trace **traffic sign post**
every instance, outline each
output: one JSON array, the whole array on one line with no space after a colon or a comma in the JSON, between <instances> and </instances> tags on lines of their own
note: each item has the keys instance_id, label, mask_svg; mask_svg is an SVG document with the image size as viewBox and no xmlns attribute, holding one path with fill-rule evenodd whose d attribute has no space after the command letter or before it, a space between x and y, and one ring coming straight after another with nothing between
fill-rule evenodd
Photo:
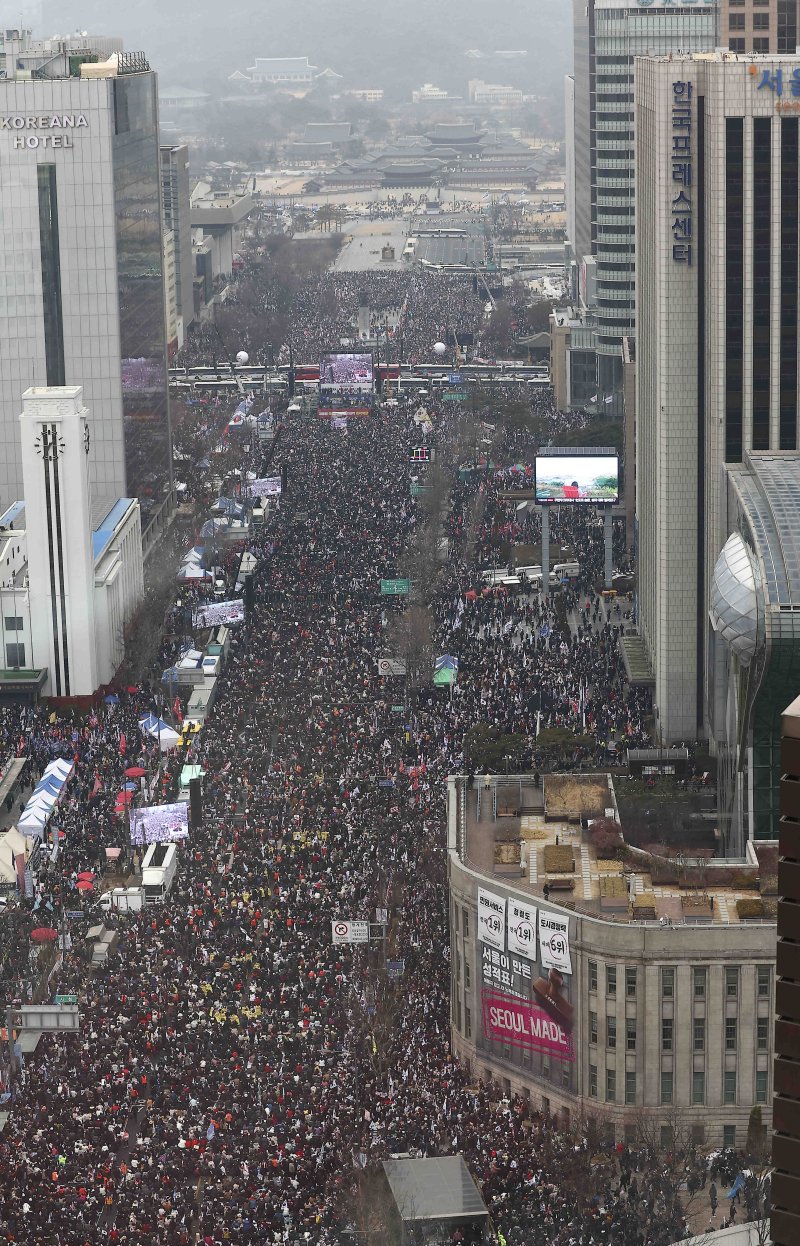
<instances>
[{"instance_id":1,"label":"traffic sign post","mask_svg":"<svg viewBox=\"0 0 800 1246\"><path fill-rule=\"evenodd\" d=\"M359 943L369 943L369 922L360 920L332 920L331 924L332 930L332 941L334 946Z\"/></svg>"},{"instance_id":2,"label":"traffic sign post","mask_svg":"<svg viewBox=\"0 0 800 1246\"><path fill-rule=\"evenodd\" d=\"M403 595L410 593L411 581L407 578L399 578L397 579L382 579L380 582L380 591L382 596Z\"/></svg>"},{"instance_id":3,"label":"traffic sign post","mask_svg":"<svg viewBox=\"0 0 800 1246\"><path fill-rule=\"evenodd\" d=\"M385 677L406 676L406 664L404 660L395 658L380 658L376 660L378 675Z\"/></svg>"}]
</instances>

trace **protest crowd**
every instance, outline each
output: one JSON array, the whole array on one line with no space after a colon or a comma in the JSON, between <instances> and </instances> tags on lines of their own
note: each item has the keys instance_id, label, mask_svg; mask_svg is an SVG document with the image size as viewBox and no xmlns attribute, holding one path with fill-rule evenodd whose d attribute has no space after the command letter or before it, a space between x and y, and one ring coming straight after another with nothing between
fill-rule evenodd
<instances>
[{"instance_id":1,"label":"protest crowd","mask_svg":"<svg viewBox=\"0 0 800 1246\"><path fill-rule=\"evenodd\" d=\"M30 897L4 916L0 984L5 1000L25 1000L34 975L29 930L44 922L69 933L56 989L78 996L82 1021L76 1035L43 1035L35 1052L4 1071L8 1117L0 1135L0 1242L50 1246L306 1243L322 1246L377 1240L382 1212L369 1202L380 1161L394 1153L428 1156L463 1153L490 1209L494 1232L510 1246L666 1246L686 1233L684 1209L652 1154L590 1142L580 1127L567 1134L525 1101L470 1079L450 1053L445 776L466 766L464 735L477 721L528 738L530 766L547 764L535 751L539 726L562 726L582 737L575 764L602 765L613 740L645 741L647 704L624 680L618 646L629 604L608 609L595 594L603 541L582 515L564 515L554 535L580 552L581 574L556 603L534 591L511 595L483 587L477 571L507 542L536 539L535 519L498 498L513 482L514 434L500 447L506 466L453 474L445 523L450 549L431 596L435 652L459 654L459 674L451 695L428 684L412 690L400 715L391 707L403 694L377 675L376 663L403 602L380 598L379 580L394 576L422 518L411 490L410 450L420 440L409 403L350 420L346 433L304 417L284 426L272 471L285 465L289 486L267 529L247 541L258 562L252 604L235 633L214 712L188 745L163 759L138 722L154 705L150 684L121 689L78 721L43 708L0 711L0 744L5 756L27 755L31 782L58 755L75 761L75 771L50 829L60 848ZM204 769L202 822L181 845L178 877L165 902L128 915L101 915L95 903L107 847L127 848L127 817L114 811L126 768L141 767L152 800L174 798L181 767L188 762ZM383 948L332 946L331 920L372 917L377 907L388 910L387 953L405 964L397 981L382 972ZM406 311L407 350L428 348L412 329L415 300L443 299L427 312L444 327L465 313L441 278L431 288L417 275ZM451 465L463 411L431 401L432 442ZM109 960L90 969L83 951L86 928L102 918L119 936ZM311 294L297 312L304 353L318 349L322 329ZM364 279L337 276L336 298L354 300ZM556 432L559 417L547 397L537 396L538 416ZM84 870L95 872L95 890L76 885ZM221 414L206 407L197 417L209 425Z\"/></svg>"}]
</instances>

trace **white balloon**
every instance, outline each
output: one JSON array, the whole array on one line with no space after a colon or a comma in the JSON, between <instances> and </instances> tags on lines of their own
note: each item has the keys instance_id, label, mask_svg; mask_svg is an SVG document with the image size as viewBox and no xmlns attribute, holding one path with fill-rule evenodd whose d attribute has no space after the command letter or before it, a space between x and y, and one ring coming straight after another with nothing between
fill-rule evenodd
<instances>
[{"instance_id":1,"label":"white balloon","mask_svg":"<svg viewBox=\"0 0 800 1246\"><path fill-rule=\"evenodd\" d=\"M433 346L434 353L438 355L442 355L446 352L447 348L445 343L438 341Z\"/></svg>"},{"instance_id":2,"label":"white balloon","mask_svg":"<svg viewBox=\"0 0 800 1246\"><path fill-rule=\"evenodd\" d=\"M236 358L237 363L241 365L246 365L249 361L249 356L247 352L242 350L237 353Z\"/></svg>"}]
</instances>

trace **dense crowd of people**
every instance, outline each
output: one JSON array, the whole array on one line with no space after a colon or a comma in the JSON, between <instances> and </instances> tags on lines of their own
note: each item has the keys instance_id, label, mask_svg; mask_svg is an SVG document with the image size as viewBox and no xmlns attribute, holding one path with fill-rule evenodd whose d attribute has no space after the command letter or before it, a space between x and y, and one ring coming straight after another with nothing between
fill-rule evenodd
<instances>
[{"instance_id":1,"label":"dense crowd of people","mask_svg":"<svg viewBox=\"0 0 800 1246\"><path fill-rule=\"evenodd\" d=\"M684 1235L687 1217L676 1184L647 1151L604 1144L583 1129L563 1132L525 1101L473 1080L450 1053L445 776L475 766L464 741L476 723L525 743L519 764L545 770L553 758L536 741L548 727L574 735L569 765L602 766L619 743L646 743L648 702L625 681L618 645L632 610L626 598L610 605L597 595L604 559L602 533L579 508L554 513L550 541L573 551L580 570L555 597L485 584L481 571L542 540L538 516L512 498L528 481L531 446L581 431L587 416L556 412L551 395L510 384L492 391L495 405L528 404L532 420L509 426L428 395L422 426L414 402L395 403L337 429L319 420L288 416L273 446L255 445L247 465L259 476L285 469L289 487L267 525L246 540L258 562L245 621L235 628L215 708L200 732L165 757L139 726L140 716L163 703L155 680L121 688L88 711L66 715L41 707L0 709L0 756L28 758L19 784L26 793L55 756L75 763L65 796L46 830L51 855L0 921L0 991L7 1002L29 1000L56 950L30 941L33 927L54 927L61 946L49 990L78 997L82 1024L77 1034L42 1036L33 1054L0 1045L0 1091L9 1115L0 1134L0 1242L52 1246L165 1246L383 1242L385 1203L376 1184L382 1158L462 1153L480 1187L500 1246L665 1246ZM290 334L275 360L308 359L353 340L358 301L365 293L378 323L392 326L389 358L429 359L432 342L462 332L480 340L484 306L469 282L415 271L310 277L293 303ZM380 597L380 579L395 577L427 518L414 493L410 452L423 436L434 446L448 481L441 523L448 556L414 600L431 617L431 652L459 655L453 693L410 679L406 695L376 672L407 602ZM135 870L126 814L117 812L129 769L144 772L136 801L174 799L185 763L203 768L203 813L180 848L177 878L164 903L130 914L101 914L96 903L110 848ZM226 405L217 398L188 410L181 432L181 470L189 499L213 498L214 448L225 443ZM168 667L192 631L191 609L208 589L184 583L159 656ZM373 917L387 911L385 946L333 946L331 921ZM87 930L102 918L118 936L108 960L92 967ZM221 574L232 586L240 548L218 554ZM185 350L185 363L209 351L202 333ZM463 456L466 424L478 426L476 449ZM384 955L403 968L399 978L383 973ZM615 564L624 569L626 553L615 532ZM178 700L164 712L180 720Z\"/></svg>"},{"instance_id":2,"label":"dense crowd of people","mask_svg":"<svg viewBox=\"0 0 800 1246\"><path fill-rule=\"evenodd\" d=\"M75 772L53 825L61 850L9 924L3 984L7 997L24 998L33 973L25 940L33 922L50 921L71 934L57 978L58 991L78 995L83 1023L75 1036L44 1036L11 1079L10 1115L0 1136L0 1240L34 1244L165 1243L355 1242L370 1226L369 1184L382 1157L463 1153L507 1244L659 1246L684 1232L683 1207L656 1167L643 1161L634 1179L611 1147L599 1168L586 1136L562 1133L523 1100L505 1101L496 1087L471 1083L449 1049L444 776L463 765L463 733L476 719L531 736L531 690L542 687L545 720L587 730L601 751L611 733L641 735L644 706L624 685L617 657L618 623L573 633L535 593L512 598L476 591L465 514L483 492L482 540L502 509L492 472L478 472L452 492L451 553L434 600L436 648L462 657L454 696L422 692L399 719L391 708L398 695L375 672L394 607L379 597L379 580L393 575L420 516L410 491L409 449L419 435L403 407L351 422L347 434L304 420L284 429L279 451L292 483L269 530L249 543L259 559L253 607L236 631L215 712L194 740L159 769L158 744L143 737L136 720L152 701L149 687L125 691L75 724L40 710L4 710L0 728L7 752L27 752L33 780L56 754L74 759ZM91 894L75 888L82 869L102 870L106 846L126 846L125 820L112 812L127 767L141 766L154 799L171 793L186 760L205 770L203 818L181 850L178 878L165 903L116 919L118 943L107 963L89 970L81 937L98 915ZM377 949L331 946L331 920L372 916L378 907L389 910L388 952L405 963L399 982L381 974ZM460 417L439 412L433 438L444 454ZM569 535L591 567L590 531L572 527ZM589 571L572 596L595 602Z\"/></svg>"}]
</instances>

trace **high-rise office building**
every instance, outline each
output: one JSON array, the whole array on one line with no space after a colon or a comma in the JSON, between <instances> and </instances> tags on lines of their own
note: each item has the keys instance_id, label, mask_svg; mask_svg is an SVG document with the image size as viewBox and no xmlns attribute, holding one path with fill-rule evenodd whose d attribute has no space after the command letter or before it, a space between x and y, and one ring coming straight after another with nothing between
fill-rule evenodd
<instances>
[{"instance_id":1,"label":"high-rise office building","mask_svg":"<svg viewBox=\"0 0 800 1246\"><path fill-rule=\"evenodd\" d=\"M596 360L596 385L605 413L621 414L623 398L623 339L633 337L635 327L634 268L634 131L633 60L638 55L662 55L674 52L703 52L715 47L717 12L713 0L675 5L658 0L574 0L574 174L575 236L570 240L580 274L579 289L588 313L586 322L592 329Z\"/></svg>"},{"instance_id":2,"label":"high-rise office building","mask_svg":"<svg viewBox=\"0 0 800 1246\"><path fill-rule=\"evenodd\" d=\"M798 267L800 162L800 61L718 53L700 57L643 58L636 62L637 352L637 499L640 636L652 666L657 731L664 743L707 736L718 757L720 824L730 846L740 847L744 836L772 837L778 802L776 772L783 702L793 680L800 685L800 459L798 455L799 343Z\"/></svg>"},{"instance_id":3,"label":"high-rise office building","mask_svg":"<svg viewBox=\"0 0 800 1246\"><path fill-rule=\"evenodd\" d=\"M120 496L135 496L140 500L144 545L148 549L172 510L173 495L166 359L156 77L141 54L116 53L106 62L80 39L74 47L65 41L33 58L23 51L6 58L6 77L0 81L0 214L8 243L0 262L0 504L23 495L17 420L21 394L30 387L81 384L92 415L92 505L97 518Z\"/></svg>"},{"instance_id":4,"label":"high-rise office building","mask_svg":"<svg viewBox=\"0 0 800 1246\"><path fill-rule=\"evenodd\" d=\"M177 314L181 321L181 339L195 318L194 301L194 267L190 215L191 191L188 158L188 149L185 145L169 146L161 145L160 150L160 163L163 215L165 228L173 233L175 261Z\"/></svg>"},{"instance_id":5,"label":"high-rise office building","mask_svg":"<svg viewBox=\"0 0 800 1246\"><path fill-rule=\"evenodd\" d=\"M770 1233L773 1246L793 1246L800 1241L800 984L800 825L800 698L796 698L783 713L783 734L780 764L781 788L778 882L779 889L775 1043L771 1202Z\"/></svg>"},{"instance_id":6,"label":"high-rise office building","mask_svg":"<svg viewBox=\"0 0 800 1246\"><path fill-rule=\"evenodd\" d=\"M720 0L719 21L719 46L738 53L777 54L795 54L798 37L798 0Z\"/></svg>"}]
</instances>

